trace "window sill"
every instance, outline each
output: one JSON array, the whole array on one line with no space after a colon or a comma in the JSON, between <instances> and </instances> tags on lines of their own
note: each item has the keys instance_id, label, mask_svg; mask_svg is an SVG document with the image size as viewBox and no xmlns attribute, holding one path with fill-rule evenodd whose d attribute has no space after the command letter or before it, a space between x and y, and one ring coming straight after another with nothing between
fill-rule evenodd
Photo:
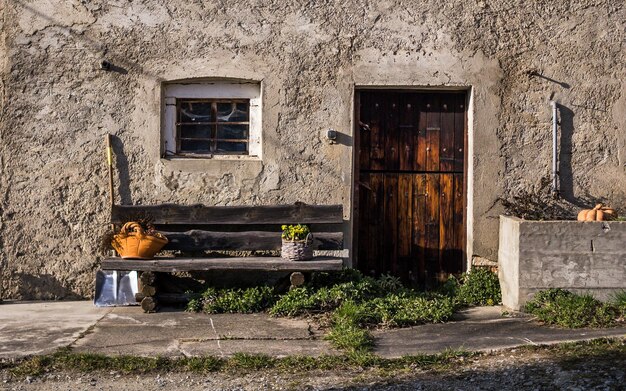
<instances>
[{"instance_id":1,"label":"window sill","mask_svg":"<svg viewBox=\"0 0 626 391\"><path fill-rule=\"evenodd\" d=\"M210 158L203 157L201 158L178 156L170 156L160 159L159 162L166 171L176 171L202 173L210 172L233 173L238 172L249 173L253 177L259 174L263 168L263 164L262 160L259 156L241 155L214 155Z\"/></svg>"},{"instance_id":2,"label":"window sill","mask_svg":"<svg viewBox=\"0 0 626 391\"><path fill-rule=\"evenodd\" d=\"M217 154L213 155L175 155L163 157L160 159L163 161L259 161L263 160L258 156L254 155L224 155Z\"/></svg>"}]
</instances>

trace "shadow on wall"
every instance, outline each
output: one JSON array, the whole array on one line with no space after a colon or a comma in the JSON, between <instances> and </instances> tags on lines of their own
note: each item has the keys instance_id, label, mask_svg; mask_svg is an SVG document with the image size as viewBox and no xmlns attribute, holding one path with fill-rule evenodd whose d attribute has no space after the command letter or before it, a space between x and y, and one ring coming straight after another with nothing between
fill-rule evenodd
<instances>
[{"instance_id":1,"label":"shadow on wall","mask_svg":"<svg viewBox=\"0 0 626 391\"><path fill-rule=\"evenodd\" d=\"M15 273L11 275L11 280L18 284L18 289L15 296L22 300L29 300L35 298L46 300L67 299L85 299L76 294L70 289L63 285L57 278L50 274L39 274L35 275L26 273ZM5 291L10 289L10 286L4 286Z\"/></svg>"},{"instance_id":2,"label":"shadow on wall","mask_svg":"<svg viewBox=\"0 0 626 391\"><path fill-rule=\"evenodd\" d=\"M572 163L573 146L572 141L574 129L574 112L569 108L560 104L558 106L560 117L560 150L558 158L559 162L558 168L559 172L559 186L560 196L565 200L579 207L585 207L588 200L577 199L574 194L574 181Z\"/></svg>"},{"instance_id":3,"label":"shadow on wall","mask_svg":"<svg viewBox=\"0 0 626 391\"><path fill-rule=\"evenodd\" d=\"M595 197L586 192L581 189L579 195L575 195L574 184L574 173L572 164L573 148L574 120L575 114L573 110L566 106L558 104L560 124L560 136L558 162L559 182L559 194L561 199L579 208L588 208L607 200L601 197Z\"/></svg>"},{"instance_id":4,"label":"shadow on wall","mask_svg":"<svg viewBox=\"0 0 626 391\"><path fill-rule=\"evenodd\" d=\"M353 144L352 136L348 135L348 134L337 131L336 136L336 140L335 138L334 143L351 147Z\"/></svg>"},{"instance_id":5,"label":"shadow on wall","mask_svg":"<svg viewBox=\"0 0 626 391\"><path fill-rule=\"evenodd\" d=\"M115 161L115 167L114 176L117 172L118 180L118 184L117 193L120 197L120 204L125 205L132 205L132 200L130 188L130 180L129 163L126 155L124 151L124 146L122 140L113 134L111 142Z\"/></svg>"},{"instance_id":6,"label":"shadow on wall","mask_svg":"<svg viewBox=\"0 0 626 391\"><path fill-rule=\"evenodd\" d=\"M559 115L558 174L558 196L552 195L552 180L550 175L541 177L538 189L529 190L523 189L509 195L505 198L500 198L499 202L504 206L506 214L532 220L570 220L575 219L579 209L589 208L599 203L606 203L606 198L591 195L586 189L579 188L575 194L575 184L574 169L572 165L573 151L573 137L575 129L574 119L575 115L574 111L568 107L561 104L557 104ZM569 84L563 83L541 76L543 78L558 84L570 86Z\"/></svg>"}]
</instances>

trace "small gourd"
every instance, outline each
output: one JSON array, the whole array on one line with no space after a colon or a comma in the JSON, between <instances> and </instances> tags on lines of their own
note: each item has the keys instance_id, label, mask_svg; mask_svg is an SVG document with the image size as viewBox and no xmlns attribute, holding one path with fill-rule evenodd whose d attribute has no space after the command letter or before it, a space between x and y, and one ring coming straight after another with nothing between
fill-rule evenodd
<instances>
[{"instance_id":1,"label":"small gourd","mask_svg":"<svg viewBox=\"0 0 626 391\"><path fill-rule=\"evenodd\" d=\"M613 209L605 207L601 204L597 204L593 209L586 209L581 211L578 215L577 221L604 221L615 220L618 216L617 212Z\"/></svg>"}]
</instances>

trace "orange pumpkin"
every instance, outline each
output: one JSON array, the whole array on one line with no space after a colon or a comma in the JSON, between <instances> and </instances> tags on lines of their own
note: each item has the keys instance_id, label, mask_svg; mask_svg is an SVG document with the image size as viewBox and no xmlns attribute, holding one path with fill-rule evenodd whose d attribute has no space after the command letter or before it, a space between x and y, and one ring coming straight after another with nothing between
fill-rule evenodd
<instances>
[{"instance_id":1,"label":"orange pumpkin","mask_svg":"<svg viewBox=\"0 0 626 391\"><path fill-rule=\"evenodd\" d=\"M581 211L578 215L577 221L604 221L613 220L617 218L618 216L617 212L613 209L605 207L601 204L597 204L593 209L586 209Z\"/></svg>"}]
</instances>

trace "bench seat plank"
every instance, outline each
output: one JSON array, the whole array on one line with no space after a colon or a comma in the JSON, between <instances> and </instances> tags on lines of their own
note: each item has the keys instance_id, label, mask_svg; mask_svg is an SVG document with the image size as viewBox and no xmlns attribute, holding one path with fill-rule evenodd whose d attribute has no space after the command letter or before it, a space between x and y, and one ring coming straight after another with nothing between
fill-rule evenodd
<instances>
[{"instance_id":1,"label":"bench seat plank","mask_svg":"<svg viewBox=\"0 0 626 391\"><path fill-rule=\"evenodd\" d=\"M113 205L111 219L114 224L124 223L138 216L148 216L154 225L166 224L225 224L229 225L252 224L339 224L343 223L343 205L309 205L301 203L290 205L252 206L219 206L164 204L158 205Z\"/></svg>"},{"instance_id":2,"label":"bench seat plank","mask_svg":"<svg viewBox=\"0 0 626 391\"><path fill-rule=\"evenodd\" d=\"M163 257L150 260L136 260L117 258L104 258L101 266L103 270L124 270L166 272L204 271L217 270L242 270L299 272L322 271L335 271L343 269L343 262L341 258L327 257L316 257L309 261L290 261L277 257L243 257L221 258L167 258Z\"/></svg>"}]
</instances>

